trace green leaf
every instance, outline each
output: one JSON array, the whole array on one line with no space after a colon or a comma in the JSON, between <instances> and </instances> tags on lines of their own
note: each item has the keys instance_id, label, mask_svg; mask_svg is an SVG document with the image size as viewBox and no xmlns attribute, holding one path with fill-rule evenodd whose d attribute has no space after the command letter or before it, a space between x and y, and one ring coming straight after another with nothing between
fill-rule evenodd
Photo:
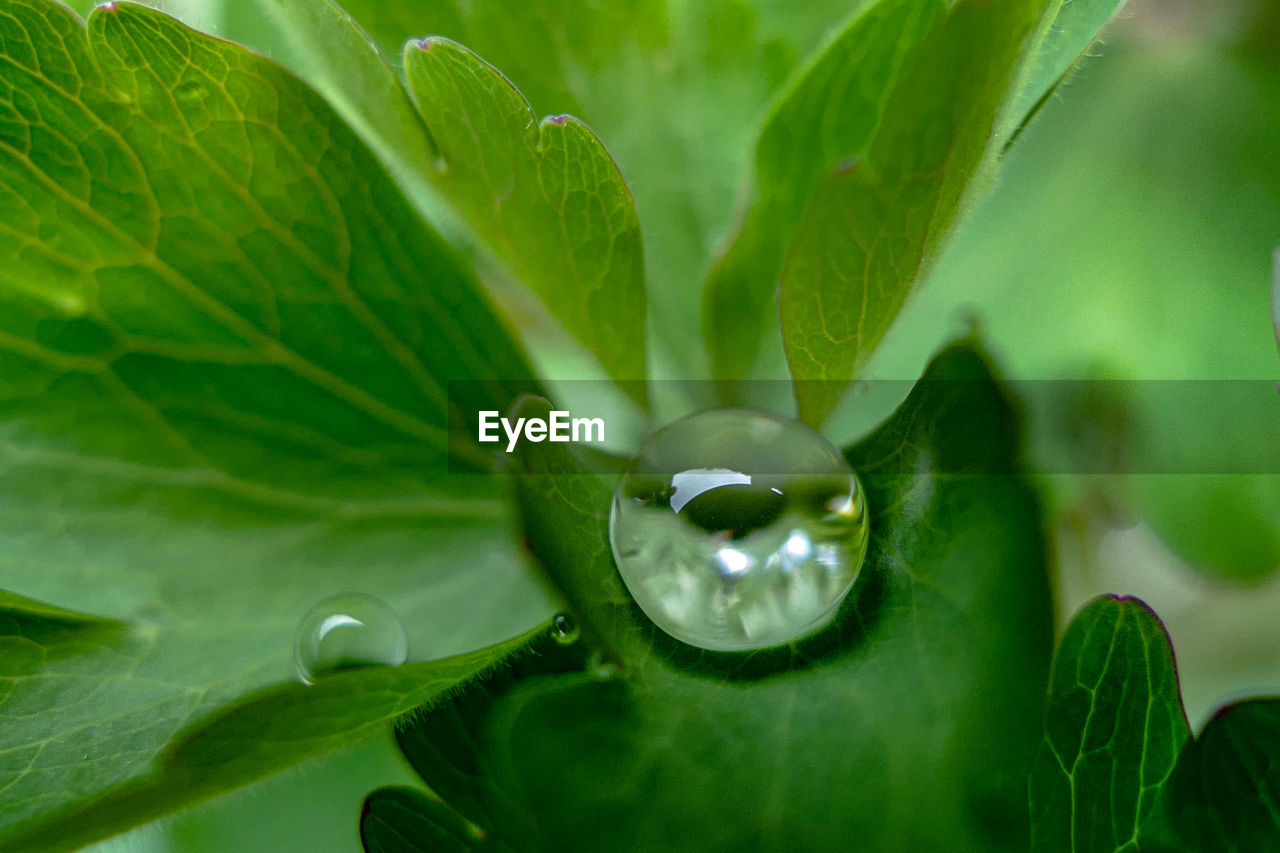
<instances>
[{"instance_id":1,"label":"green leaf","mask_svg":"<svg viewBox=\"0 0 1280 853\"><path fill-rule=\"evenodd\" d=\"M761 338L774 324L769 312L787 254L808 203L823 182L869 157L876 135L893 130L889 110L905 112L907 121L927 129L937 109L952 100L989 98L982 114L971 117L973 138L981 141L988 123L1000 108L1016 78L968 81L975 91L939 97L932 82L919 82L914 94L894 95L905 75L924 74L944 83L954 76L948 62L958 69L974 63L963 57L946 59L925 71L913 71L937 45L932 45L947 14L947 3L885 0L864 7L778 100L757 141L750 201L737 234L710 274L704 296L704 327L717 375L728 378L748 374L759 353ZM1007 128L989 148L995 152L1070 69L1119 3L1081 0L1057 4L1040 29L1041 38L1012 109L1004 112ZM952 37L964 51L990 51L991 68L998 74L1015 69L1019 54L1017 27L1035 22L1033 3L1024 10L991 11L995 24L985 36L961 33ZM901 180L911 177L875 161L868 165L885 173L846 188L854 196L834 198L830 207L809 215L820 220L833 217L840 241L874 226L857 224L875 217L856 211L857 195L879 187L890 205ZM869 354L882 333L875 324L888 325L901 303L893 291L880 291L884 305L845 311L855 323L865 313L864 327L853 343ZM904 158L913 156L914 129L881 147L879 155ZM804 268L804 281L840 273L841 262L824 269L820 260ZM816 394L839 394L842 383L812 385ZM947 177L964 185L965 169L948 168ZM862 243L869 249L879 232L869 231ZM1014 42L998 30L1012 25ZM861 271L866 264L846 262L847 269ZM825 327L816 322L806 331L812 334ZM857 306L864 292L855 281ZM913 217L935 215L926 207Z\"/></svg>"},{"instance_id":2,"label":"green leaf","mask_svg":"<svg viewBox=\"0 0 1280 853\"><path fill-rule=\"evenodd\" d=\"M1044 725L1044 738L1030 776L1031 846L1032 851L1097 851L1137 851L1160 820L1159 799L1190 731L1180 698L1177 674L1169 638L1155 614L1138 599L1107 596L1095 600L1079 611L1066 629L1055 656Z\"/></svg>"},{"instance_id":3,"label":"green leaf","mask_svg":"<svg viewBox=\"0 0 1280 853\"><path fill-rule=\"evenodd\" d=\"M616 380L641 380L646 376L645 303L643 256L639 222L629 190L602 144L583 123L564 114L538 121L527 101L502 74L465 48L444 38L434 37L406 46L404 70L439 159L423 165L446 198L458 207L485 241L541 299L569 332L587 346ZM641 383L627 382L627 389L644 389Z\"/></svg>"},{"instance_id":4,"label":"green leaf","mask_svg":"<svg viewBox=\"0 0 1280 853\"><path fill-rule=\"evenodd\" d=\"M54 606L47 603L9 592L0 589L0 616L6 612L15 618L30 617L56 622L72 624L84 624L96 622L105 623L109 621L93 615Z\"/></svg>"},{"instance_id":5,"label":"green leaf","mask_svg":"<svg viewBox=\"0 0 1280 853\"><path fill-rule=\"evenodd\" d=\"M1049 602L1035 498L1017 471L1018 433L1010 410L980 356L962 345L940 355L908 401L882 428L847 454L866 487L874 522L867 564L832 625L810 639L752 654L700 652L660 633L632 603L610 600L619 582L603 542L606 495L554 444L522 446L524 507L548 502L538 496L558 492L577 514L530 519L531 546L572 601L587 630L609 643L623 676L606 678L607 668L530 677L463 692L443 720L430 713L400 738L403 749L431 787L497 845L568 839L586 849L664 849L696 838L700 850L833 849L855 839L862 850L1026 849L1025 768L1031 757L1049 660Z\"/></svg>"},{"instance_id":6,"label":"green leaf","mask_svg":"<svg viewBox=\"0 0 1280 853\"><path fill-rule=\"evenodd\" d=\"M717 377L732 378L749 375L767 328L783 261L809 199L825 178L842 163L865 154L881 126L893 92L915 64L946 17L946 4L938 0L884 0L864 6L777 101L756 142L751 194L743 221L731 244L712 269L705 286L703 313L705 335Z\"/></svg>"},{"instance_id":7,"label":"green leaf","mask_svg":"<svg viewBox=\"0 0 1280 853\"><path fill-rule=\"evenodd\" d=\"M635 195L644 232L653 371L673 372L680 378L701 375L705 355L698 337L689 334L688 319L698 311L700 281L718 240L731 220L734 196L762 113L793 67L824 38L827 29L864 3L855 0L813 0L798 4L745 0L711 0L694 4L655 0L622 0L590 6L562 0L534 3L475 3L458 0L347 0L343 5L389 55L397 58L406 39L438 34L465 45L500 69L532 104L536 114L570 113L580 118L605 141ZM270 52L311 41L307 10L314 2L273 0L290 19L280 24L304 34L280 42L255 24L253 1L239 0L228 20L231 36ZM327 92L323 81L334 77L334 61L314 54L292 68Z\"/></svg>"},{"instance_id":8,"label":"green leaf","mask_svg":"<svg viewBox=\"0 0 1280 853\"><path fill-rule=\"evenodd\" d=\"M296 683L268 688L214 713L178 733L156 759L154 772L115 788L50 822L37 822L5 835L6 850L69 850L133 826L143 818L157 816L245 784L271 771L292 765L364 738L411 710L435 702L460 683L475 679L529 643L529 635L483 650L451 658L396 667L372 667L333 674L311 687ZM68 666L76 652L65 647L94 641L84 631L56 641L48 631L28 624L17 634L0 636L0 644L36 645L59 665ZM106 751L106 762L121 758L110 751L116 743L81 740L72 751L89 750L83 757L65 756L75 764L93 766L97 749ZM145 724L146 712L157 710L154 706L103 721L127 732ZM5 676L20 679L29 673L6 668ZM111 673L116 681L129 681L128 672ZM98 634L95 639L109 645L115 639ZM39 773L51 784L46 770Z\"/></svg>"},{"instance_id":9,"label":"green leaf","mask_svg":"<svg viewBox=\"0 0 1280 853\"><path fill-rule=\"evenodd\" d=\"M1012 141L1078 66L1103 28L1126 0L1054 0L1055 8L1042 32L1039 45L1032 57L1013 104L1002 124L1000 138L1006 146Z\"/></svg>"},{"instance_id":10,"label":"green leaf","mask_svg":"<svg viewBox=\"0 0 1280 853\"><path fill-rule=\"evenodd\" d=\"M414 199L427 190L427 169L437 154L422 119L385 55L343 9L330 0L254 0L250 3L229 6L227 23L234 39L248 44L269 37L271 58L303 77L321 95L388 167L400 188L414 190Z\"/></svg>"},{"instance_id":11,"label":"green leaf","mask_svg":"<svg viewBox=\"0 0 1280 853\"><path fill-rule=\"evenodd\" d=\"M380 596L401 611L416 658L444 658L516 634L548 616L550 605L525 572L495 487L484 476L448 477L448 465L483 470L488 457L448 458L448 434L462 412L505 406L528 385L529 368L456 256L418 220L374 158L320 98L272 62L234 45L193 33L162 14L123 2L100 8L85 26L62 6L43 0L13 0L0 9L0 538L0 589L123 624L75 626L30 608L4 623L7 673L0 708L0 846L42 849L78 844L284 766L389 713L352 690L338 701L348 712L319 715L301 753L280 739L255 750L200 752L202 787L165 777L165 758L196 732L209 737L238 717L200 722L250 691L293 677L290 649L297 621L320 598L354 589ZM286 719L297 689L263 699L263 709ZM405 703L423 697L402 685Z\"/></svg>"},{"instance_id":12,"label":"green leaf","mask_svg":"<svg viewBox=\"0 0 1280 853\"><path fill-rule=\"evenodd\" d=\"M331 0L266 0L265 6L246 8L236 28L250 30L250 21L270 29L270 45L279 47L282 61L318 88L377 152L435 221L469 228L539 297L562 327L589 349L613 378L643 380L646 370L644 270L639 224L628 188L599 140L581 123L560 115L543 123L539 131L528 103L499 72L459 45L437 44L434 58L408 62L412 99L367 33ZM627 390L643 395L644 383L627 383Z\"/></svg>"},{"instance_id":13,"label":"green leaf","mask_svg":"<svg viewBox=\"0 0 1280 853\"><path fill-rule=\"evenodd\" d=\"M992 133L1017 80L1016 72L1028 37L1039 22L1044 3L1021 0L961 0L949 10L945 23L933 32L885 110L884 119L864 155L826 177L809 200L782 269L779 303L785 350L793 377L797 380L797 400L802 420L819 425L831 411L848 381L858 375L896 317L910 291L923 278L959 214L962 202L995 152Z\"/></svg>"},{"instance_id":14,"label":"green leaf","mask_svg":"<svg viewBox=\"0 0 1280 853\"><path fill-rule=\"evenodd\" d=\"M505 792L493 785L494 771L482 747L485 725L496 704L517 684L554 675L580 675L586 660L585 644L563 644L545 631L490 675L423 714L395 732L397 743L410 765L418 772L438 799L418 818L427 822L420 831L431 832L430 824L479 841L493 837L495 821L500 822L509 840L515 838L519 847L540 839L535 821L519 819ZM384 808L376 814L377 821L398 834L407 835L406 827ZM380 795L376 790L366 801L365 814L370 814ZM392 834L374 826L368 827L384 838Z\"/></svg>"},{"instance_id":15,"label":"green leaf","mask_svg":"<svg viewBox=\"0 0 1280 853\"><path fill-rule=\"evenodd\" d=\"M420 791L403 786L387 786L376 791L366 799L360 819L361 840L367 853L431 853L444 850L464 850L478 841L459 817Z\"/></svg>"},{"instance_id":16,"label":"green leaf","mask_svg":"<svg viewBox=\"0 0 1280 853\"><path fill-rule=\"evenodd\" d=\"M1166 806L1176 839L1188 850L1230 853L1273 853L1280 850L1280 699L1269 698L1238 702L1219 711L1196 738L1183 749L1166 790Z\"/></svg>"}]
</instances>

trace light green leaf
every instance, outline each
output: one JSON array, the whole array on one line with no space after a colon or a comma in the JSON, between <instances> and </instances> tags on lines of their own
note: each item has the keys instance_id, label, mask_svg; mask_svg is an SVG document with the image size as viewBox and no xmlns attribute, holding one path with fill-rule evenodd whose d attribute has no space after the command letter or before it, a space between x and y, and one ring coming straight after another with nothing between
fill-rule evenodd
<instances>
[{"instance_id":1,"label":"light green leaf","mask_svg":"<svg viewBox=\"0 0 1280 853\"><path fill-rule=\"evenodd\" d=\"M529 104L504 76L465 48L444 38L435 37L406 46L405 67L410 87L439 158L423 165L446 198L459 208L485 241L543 301L557 319L599 359L610 375L619 380L641 380L646 376L645 303L643 256L639 224L633 200L615 164L593 133L578 120L563 114L538 122ZM643 383L628 382L626 387L643 395Z\"/></svg>"},{"instance_id":2,"label":"light green leaf","mask_svg":"<svg viewBox=\"0 0 1280 853\"><path fill-rule=\"evenodd\" d=\"M522 445L524 507L538 507L552 492L577 515L526 517L531 545L585 623L611 646L623 674L607 679L600 667L500 681L466 691L400 736L402 749L430 786L497 846L571 842L580 849L652 850L697 843L699 850L829 850L855 843L859 850L1026 850L1025 768L1031 757L1049 661L1049 603L1036 501L1017 471L1018 435L1008 406L979 355L962 345L942 353L900 411L866 441L846 453L866 486L873 527L867 564L830 627L792 645L746 654L702 652L663 635L631 602L611 600L619 581L603 542L607 493L556 444Z\"/></svg>"},{"instance_id":3,"label":"light green leaf","mask_svg":"<svg viewBox=\"0 0 1280 853\"><path fill-rule=\"evenodd\" d=\"M460 0L348 0L342 5L370 32L388 57L398 57L406 40L434 34L451 38L491 62L528 98L536 114L572 113L599 134L630 184L644 229L652 370L686 378L701 375L705 356L699 337L689 333L689 320L697 314L700 295L698 284L732 214L734 197L762 113L791 70L862 0L810 0L801 4L754 0L714 0L691 5L663 0L624 0L592 5L555 0L526 3L473 3ZM239 0L229 19L229 34L263 50L288 52L287 44L310 42L308 2L273 0L290 19L280 23L304 34L280 42L254 23L253 0ZM303 63L291 66L325 91L335 62L314 53Z\"/></svg>"},{"instance_id":4,"label":"light green leaf","mask_svg":"<svg viewBox=\"0 0 1280 853\"><path fill-rule=\"evenodd\" d=\"M317 87L368 142L434 221L453 230L472 231L472 240L488 247L524 285L532 290L561 326L585 346L614 378L638 381L646 376L645 293L640 227L628 188L602 145L583 124L563 116L544 122L540 133L528 104L501 74L461 46L441 43L434 59L410 64L419 70L412 99L368 34L331 0L269 0L246 9L234 29L279 49L283 62ZM627 390L643 397L644 383L627 382ZM270 35L252 31L251 22L268 28ZM504 177L484 171L495 166Z\"/></svg>"},{"instance_id":5,"label":"light green leaf","mask_svg":"<svg viewBox=\"0 0 1280 853\"><path fill-rule=\"evenodd\" d=\"M73 624L83 624L96 622L103 623L109 621L89 614L57 607L31 598L0 590L0 615L5 613L16 618L31 617L52 621Z\"/></svg>"},{"instance_id":6,"label":"light green leaf","mask_svg":"<svg viewBox=\"0 0 1280 853\"><path fill-rule=\"evenodd\" d=\"M388 167L400 188L415 190L414 199L429 206L420 196L428 192L427 171L435 156L435 150L411 98L388 61L369 36L338 4L329 0L254 0L250 3L229 6L228 27L236 41L268 40L272 59L301 76L330 102L332 107ZM254 39L240 39L252 32Z\"/></svg>"},{"instance_id":7,"label":"light green leaf","mask_svg":"<svg viewBox=\"0 0 1280 853\"><path fill-rule=\"evenodd\" d=\"M450 658L395 667L374 667L337 673L311 686L294 683L266 689L217 712L178 733L154 761L155 771L115 788L77 809L5 834L5 850L70 850L133 826L140 820L170 812L260 778L265 772L289 766L349 744L381 728L407 712L438 701L458 684L479 678L529 642L532 633L483 650ZM63 648L90 641L84 633L69 635L60 643L46 630L28 623L20 627L25 644L39 644L45 655L66 665L80 651ZM67 755L63 757L83 768L121 758L110 750L114 743L88 738L77 747L88 751L83 756ZM109 732L145 731L145 714L161 709L154 707L103 722ZM116 672L115 680L129 681L128 672ZM6 676L25 675L6 668ZM1 638L13 643L14 635Z\"/></svg>"},{"instance_id":8,"label":"light green leaf","mask_svg":"<svg viewBox=\"0 0 1280 853\"><path fill-rule=\"evenodd\" d=\"M166 754L203 718L249 691L292 677L290 652L295 624L317 600L352 589L379 595L401 611L417 658L447 657L518 633L548 615L549 603L526 576L493 485L484 476L447 476L448 467L485 468L487 457L448 458L450 424L478 407L503 409L526 385L492 378L530 376L529 368L453 253L419 221L372 156L320 98L272 62L232 44L195 34L157 12L119 2L95 12L88 27L53 1L12 0L0 14L0 589L128 625L65 625L34 612L5 622L6 674L0 706L0 848L20 835L23 849L57 848L136 822L216 790L156 782ZM306 753L387 714L352 691L348 715L320 715ZM220 777L216 763L201 768L219 790L300 759L277 743ZM230 761L234 755L210 752L201 760Z\"/></svg>"},{"instance_id":9,"label":"light green leaf","mask_svg":"<svg viewBox=\"0 0 1280 853\"><path fill-rule=\"evenodd\" d=\"M885 110L883 122L864 156L837 170L820 185L808 203L784 264L780 286L780 313L787 360L797 384L797 400L802 420L819 425L833 408L845 384L857 375L878 345L913 287L922 280L960 211L961 205L996 150L991 137L1014 84L1027 37L1039 23L1044 3L1021 0L961 0L949 10L945 23L934 31Z\"/></svg>"},{"instance_id":10,"label":"light green leaf","mask_svg":"<svg viewBox=\"0 0 1280 853\"><path fill-rule=\"evenodd\" d=\"M946 4L940 0L883 0L863 7L777 101L756 142L753 177L745 216L731 244L712 269L705 286L703 311L705 335L717 377L733 379L749 376L765 332L773 330L772 310L783 261L807 203L821 182L842 164L865 154L881 126L893 92L920 58L946 17Z\"/></svg>"},{"instance_id":11,"label":"light green leaf","mask_svg":"<svg viewBox=\"0 0 1280 853\"><path fill-rule=\"evenodd\" d=\"M1190 730L1181 703L1176 667L1167 634L1155 614L1143 603L1133 598L1102 597L1085 606L1070 622L1056 652L1044 725L1044 739L1030 776L1031 849L1037 853L1064 851L1071 853L1135 853L1161 817L1158 801Z\"/></svg>"},{"instance_id":12,"label":"light green leaf","mask_svg":"<svg viewBox=\"0 0 1280 853\"><path fill-rule=\"evenodd\" d=\"M1048 99L1071 74L1083 59L1103 28L1123 4L1125 0L1053 0L1056 6L1041 34L1040 44L1032 56L1016 97L1001 127L1000 138L1006 146L1034 116Z\"/></svg>"}]
</instances>

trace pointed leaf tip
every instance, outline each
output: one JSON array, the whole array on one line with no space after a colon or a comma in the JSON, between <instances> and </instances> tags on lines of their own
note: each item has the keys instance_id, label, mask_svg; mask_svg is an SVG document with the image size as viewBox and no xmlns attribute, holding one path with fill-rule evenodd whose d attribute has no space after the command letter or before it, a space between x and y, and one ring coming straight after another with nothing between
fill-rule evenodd
<instances>
[{"instance_id":1,"label":"pointed leaf tip","mask_svg":"<svg viewBox=\"0 0 1280 853\"><path fill-rule=\"evenodd\" d=\"M597 136L581 122L561 113L539 121L527 99L503 73L466 47L436 35L405 51L405 71L421 117L447 169L430 173L428 178L518 282L533 292L555 323L592 354L610 377L621 382L642 406L647 404L642 383L631 382L646 376L646 296L640 223L633 198L615 162Z\"/></svg>"},{"instance_id":2,"label":"pointed leaf tip","mask_svg":"<svg viewBox=\"0 0 1280 853\"><path fill-rule=\"evenodd\" d=\"M1162 815L1156 807L1179 753L1191 734L1182 707L1176 664L1165 627L1147 604L1133 596L1103 595L1084 606L1069 623L1055 656L1044 720L1044 737L1028 781L1032 851L1062 850L1072 841L1072 849L1123 850L1135 839L1144 842L1163 830Z\"/></svg>"}]
</instances>

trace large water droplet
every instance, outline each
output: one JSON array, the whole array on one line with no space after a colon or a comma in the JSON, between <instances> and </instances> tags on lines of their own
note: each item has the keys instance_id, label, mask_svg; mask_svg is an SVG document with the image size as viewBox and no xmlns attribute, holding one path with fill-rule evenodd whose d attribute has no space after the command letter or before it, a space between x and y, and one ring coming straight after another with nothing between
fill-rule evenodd
<instances>
[{"instance_id":1,"label":"large water droplet","mask_svg":"<svg viewBox=\"0 0 1280 853\"><path fill-rule=\"evenodd\" d=\"M744 410L713 410L692 415L657 432L644 443L617 487L611 511L610 539L620 574L637 603L661 629L688 644L711 650L747 650L786 643L819 627L851 589L865 558L869 529L867 506L857 479L839 451L817 433L802 424Z\"/></svg>"},{"instance_id":2,"label":"large water droplet","mask_svg":"<svg viewBox=\"0 0 1280 853\"><path fill-rule=\"evenodd\" d=\"M341 669L377 664L400 665L408 658L408 643L405 628L395 611L380 599L362 593L345 593L324 600L309 611L300 622L295 641L295 661L300 679L309 685L325 675Z\"/></svg>"}]
</instances>

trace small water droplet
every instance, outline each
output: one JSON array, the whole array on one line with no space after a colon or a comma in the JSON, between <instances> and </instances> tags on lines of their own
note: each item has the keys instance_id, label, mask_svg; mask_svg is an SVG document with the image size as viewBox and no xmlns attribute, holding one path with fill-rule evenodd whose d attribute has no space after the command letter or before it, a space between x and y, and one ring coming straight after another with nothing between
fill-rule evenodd
<instances>
[{"instance_id":1,"label":"small water droplet","mask_svg":"<svg viewBox=\"0 0 1280 853\"><path fill-rule=\"evenodd\" d=\"M560 613L554 617L551 628L551 634L557 643L564 645L570 645L578 640L581 632L578 624L573 617L565 613Z\"/></svg>"},{"instance_id":2,"label":"small water droplet","mask_svg":"<svg viewBox=\"0 0 1280 853\"><path fill-rule=\"evenodd\" d=\"M295 662L300 679L309 685L324 675L346 668L378 664L397 665L404 663L408 655L408 642L404 626L395 611L380 599L361 593L346 593L328 598L318 604L305 615L298 626L295 642Z\"/></svg>"},{"instance_id":3,"label":"small water droplet","mask_svg":"<svg viewBox=\"0 0 1280 853\"><path fill-rule=\"evenodd\" d=\"M665 632L693 646L722 651L757 649L789 642L821 626L851 589L864 561L869 533L867 506L858 480L840 452L816 432L801 424L746 410L726 409L697 413L660 430L645 442L619 483L611 509L610 540L621 577L640 607Z\"/></svg>"}]
</instances>

